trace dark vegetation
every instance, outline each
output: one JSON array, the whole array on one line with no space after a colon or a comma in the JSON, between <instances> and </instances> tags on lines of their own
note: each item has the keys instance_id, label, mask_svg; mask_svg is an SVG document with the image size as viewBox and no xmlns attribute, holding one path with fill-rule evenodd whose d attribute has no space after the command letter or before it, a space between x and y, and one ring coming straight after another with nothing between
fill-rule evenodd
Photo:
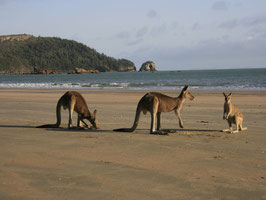
<instances>
[{"instance_id":1,"label":"dark vegetation","mask_svg":"<svg viewBox=\"0 0 266 200\"><path fill-rule=\"evenodd\" d=\"M77 67L89 70L99 70L100 72L113 71L135 71L136 69L133 62L125 59L116 59L97 52L96 50L75 41L51 37L35 37L27 35L26 39L20 38L11 38L13 37L24 36L22 35L18 35L14 36L0 36L0 73L31 73L34 69L47 70L53 70L61 73L65 73L70 71Z\"/></svg>"}]
</instances>

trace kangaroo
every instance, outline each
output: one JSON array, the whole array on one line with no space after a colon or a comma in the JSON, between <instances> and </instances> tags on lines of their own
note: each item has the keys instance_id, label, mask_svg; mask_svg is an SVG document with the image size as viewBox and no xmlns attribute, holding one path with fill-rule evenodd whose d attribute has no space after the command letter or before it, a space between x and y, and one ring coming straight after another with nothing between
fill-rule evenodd
<instances>
[{"instance_id":1,"label":"kangaroo","mask_svg":"<svg viewBox=\"0 0 266 200\"><path fill-rule=\"evenodd\" d=\"M229 129L225 129L221 131L223 132L238 133L240 126L240 131L247 130L247 127L242 127L243 120L244 118L241 112L237 107L233 105L231 101L231 97L232 93L229 93L227 96L224 92L223 94L225 98L224 109L223 116L223 120L225 120L226 119L229 125ZM236 124L236 130L234 131L233 132L232 123Z\"/></svg>"},{"instance_id":2,"label":"kangaroo","mask_svg":"<svg viewBox=\"0 0 266 200\"><path fill-rule=\"evenodd\" d=\"M85 126L88 127L88 126L84 121L84 119L87 119L92 125L93 126L89 128L93 128L98 129L98 122L96 119L97 113L97 109L96 111L95 109L93 114L89 111L85 100L83 96L78 92L74 91L67 91L58 101L56 109L56 113L57 121L55 124L47 124L35 127L38 128L57 128L60 126L61 122L61 107L63 106L64 109L68 109L69 111L69 116L68 129L72 128L72 121L73 111L77 112L78 116L77 125L80 129L80 121L82 121Z\"/></svg>"},{"instance_id":3,"label":"kangaroo","mask_svg":"<svg viewBox=\"0 0 266 200\"><path fill-rule=\"evenodd\" d=\"M153 92L146 93L140 100L137 107L135 116L135 120L132 127L130 128L125 128L115 129L112 131L129 132L133 132L137 127L139 120L139 118L142 111L145 115L148 112L152 113L151 114L151 123L150 134L161 134L161 132L159 132L160 126L161 126L160 121L161 112L168 112L175 111L175 113L178 117L179 121L179 127L184 128L180 113L180 111L184 102L186 98L193 100L194 96L187 90L188 86L186 84L182 90L179 96L177 97L170 97L161 93ZM155 119L157 115L157 127L155 132Z\"/></svg>"}]
</instances>

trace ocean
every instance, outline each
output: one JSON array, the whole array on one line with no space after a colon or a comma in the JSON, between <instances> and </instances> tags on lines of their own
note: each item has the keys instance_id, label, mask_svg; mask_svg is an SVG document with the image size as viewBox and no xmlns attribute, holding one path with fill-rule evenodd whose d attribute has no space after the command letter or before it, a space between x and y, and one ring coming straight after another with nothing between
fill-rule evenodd
<instances>
[{"instance_id":1,"label":"ocean","mask_svg":"<svg viewBox=\"0 0 266 200\"><path fill-rule=\"evenodd\" d=\"M66 89L70 90L85 89L118 89L141 90L175 90L181 88L185 85L189 85L191 90L236 90L245 91L249 90L266 91L266 68L262 68L260 69L235 69L213 70L192 70L170 71L144 72L109 72L97 74L69 74L47 75L0 75L0 88L16 88L55 89Z\"/></svg>"}]
</instances>

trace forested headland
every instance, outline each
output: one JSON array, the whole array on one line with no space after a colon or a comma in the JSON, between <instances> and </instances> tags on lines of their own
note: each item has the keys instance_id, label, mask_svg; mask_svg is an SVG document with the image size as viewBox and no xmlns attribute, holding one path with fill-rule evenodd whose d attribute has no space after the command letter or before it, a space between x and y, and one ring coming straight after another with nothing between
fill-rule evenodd
<instances>
[{"instance_id":1,"label":"forested headland","mask_svg":"<svg viewBox=\"0 0 266 200\"><path fill-rule=\"evenodd\" d=\"M66 73L75 69L76 68L82 68L88 70L97 70L101 72L120 71L136 71L134 63L125 59L117 59L98 52L96 50L85 45L72 40L63 39L55 37L35 37L31 35L23 34L19 35L14 35L0 36L0 73L30 73L34 71L34 69L43 70L52 70L61 73Z\"/></svg>"}]
</instances>

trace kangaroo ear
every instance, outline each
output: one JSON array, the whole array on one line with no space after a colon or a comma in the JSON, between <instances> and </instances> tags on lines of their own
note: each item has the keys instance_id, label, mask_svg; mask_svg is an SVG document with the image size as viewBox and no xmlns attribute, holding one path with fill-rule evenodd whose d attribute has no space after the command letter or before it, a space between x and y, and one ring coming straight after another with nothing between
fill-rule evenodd
<instances>
[{"instance_id":1,"label":"kangaroo ear","mask_svg":"<svg viewBox=\"0 0 266 200\"><path fill-rule=\"evenodd\" d=\"M183 91L186 91L188 87L188 85L185 85L183 89Z\"/></svg>"},{"instance_id":2,"label":"kangaroo ear","mask_svg":"<svg viewBox=\"0 0 266 200\"><path fill-rule=\"evenodd\" d=\"M94 112L94 116L96 119L97 110L95 108Z\"/></svg>"},{"instance_id":3,"label":"kangaroo ear","mask_svg":"<svg viewBox=\"0 0 266 200\"><path fill-rule=\"evenodd\" d=\"M228 96L231 96L232 94L232 92L230 92Z\"/></svg>"},{"instance_id":4,"label":"kangaroo ear","mask_svg":"<svg viewBox=\"0 0 266 200\"><path fill-rule=\"evenodd\" d=\"M226 94L223 92L224 97L226 97Z\"/></svg>"}]
</instances>

